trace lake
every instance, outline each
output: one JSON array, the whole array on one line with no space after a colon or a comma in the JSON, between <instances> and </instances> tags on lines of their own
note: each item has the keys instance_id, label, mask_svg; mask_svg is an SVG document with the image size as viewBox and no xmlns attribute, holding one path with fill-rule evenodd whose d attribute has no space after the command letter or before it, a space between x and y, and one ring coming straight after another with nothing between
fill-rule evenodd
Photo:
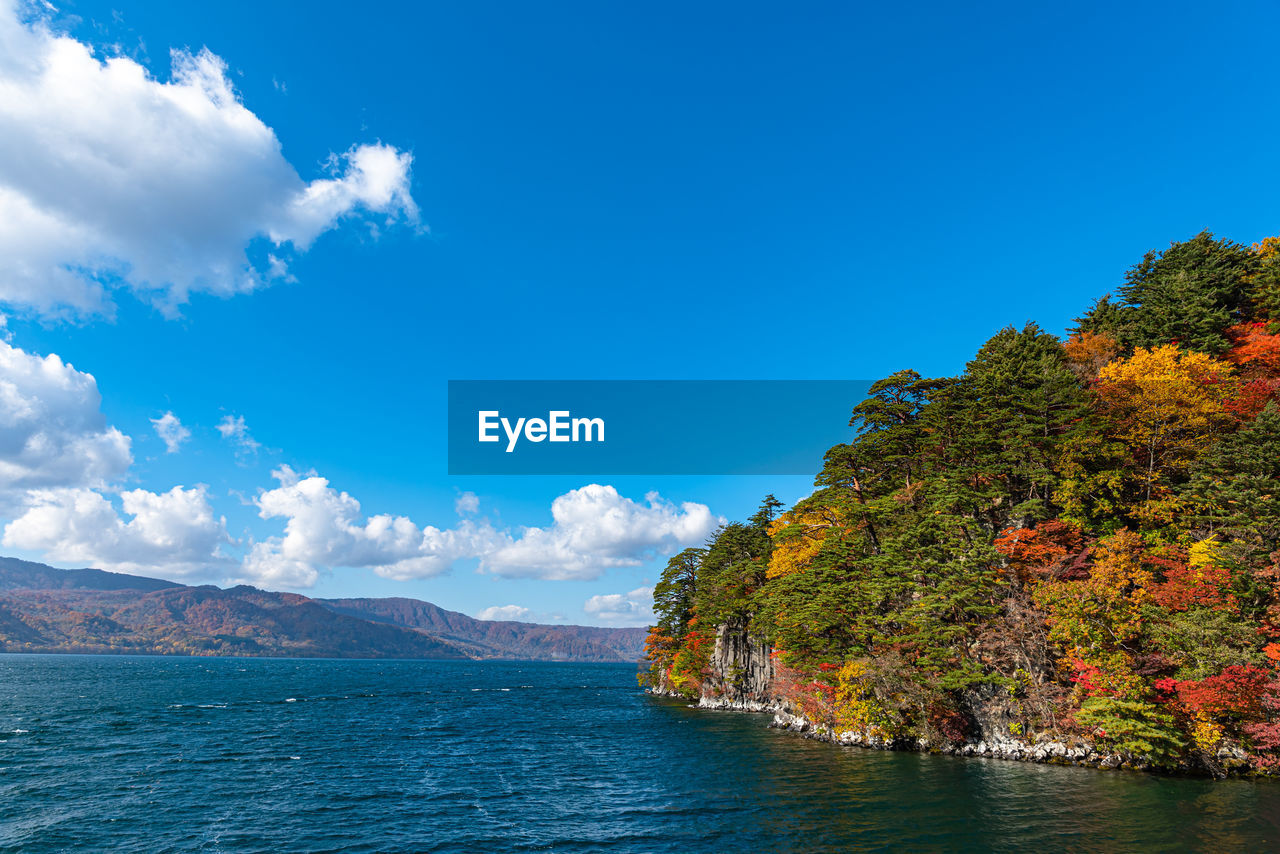
<instances>
[{"instance_id":1,"label":"lake","mask_svg":"<svg viewBox=\"0 0 1280 854\"><path fill-rule=\"evenodd\" d=\"M0 850L564 852L700 852L929 850L1280 851L1280 783L1202 780L836 747L767 728L768 716L699 710L639 692L633 665L2 655L0 670Z\"/></svg>"}]
</instances>

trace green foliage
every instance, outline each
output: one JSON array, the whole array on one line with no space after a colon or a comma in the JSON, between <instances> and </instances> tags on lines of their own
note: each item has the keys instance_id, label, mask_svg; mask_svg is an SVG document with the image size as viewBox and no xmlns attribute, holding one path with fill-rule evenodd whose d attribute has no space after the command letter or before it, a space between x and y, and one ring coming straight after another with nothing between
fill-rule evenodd
<instances>
[{"instance_id":1,"label":"green foliage","mask_svg":"<svg viewBox=\"0 0 1280 854\"><path fill-rule=\"evenodd\" d=\"M1258 648L1258 625L1221 608L1195 607L1180 611L1172 611L1148 605L1144 615L1145 646L1160 651L1177 669L1172 675L1179 680L1200 680L1219 673L1233 665L1265 663L1265 658Z\"/></svg>"},{"instance_id":2,"label":"green foliage","mask_svg":"<svg viewBox=\"0 0 1280 854\"><path fill-rule=\"evenodd\" d=\"M1066 344L1033 324L1002 329L983 345L959 377L930 379L905 369L878 381L852 410L855 440L829 448L811 494L786 511L771 496L749 520L723 526L704 547L675 556L655 589L656 622L650 645L657 673L687 692L698 688L717 627L746 628L775 646L781 695L822 723L939 743L964 739L973 721L1002 719L1026 738L1075 724L1100 745L1161 765L1211 755L1221 739L1280 732L1280 703L1242 697L1280 662L1280 370L1258 325L1231 329L1241 322L1280 317L1280 239L1250 249L1205 233L1146 257L1131 269L1116 298L1103 297L1078 320L1078 335ZM1230 721L1196 698L1215 692L1232 695Z\"/></svg>"},{"instance_id":3,"label":"green foliage","mask_svg":"<svg viewBox=\"0 0 1280 854\"><path fill-rule=\"evenodd\" d=\"M765 583L768 565L773 546L768 529L782 503L770 494L747 523L731 523L720 528L714 535L701 558L698 570L698 588L695 607L704 625L749 625L757 609L758 596Z\"/></svg>"},{"instance_id":4,"label":"green foliage","mask_svg":"<svg viewBox=\"0 0 1280 854\"><path fill-rule=\"evenodd\" d=\"M696 597L698 570L707 550L699 548L687 548L670 559L654 589L654 613L657 618L656 625L665 635L678 641L684 637L689 621L693 617Z\"/></svg>"},{"instance_id":5,"label":"green foliage","mask_svg":"<svg viewBox=\"0 0 1280 854\"><path fill-rule=\"evenodd\" d=\"M1248 247L1229 241L1217 240L1207 230L1187 241L1175 243L1162 253L1150 252L1126 274L1126 284L1119 289L1119 316L1111 320L1113 330L1093 329L1089 331L1112 331L1125 346L1149 348L1173 341L1183 348L1215 355L1225 352L1231 344L1224 331L1230 326L1248 318L1252 311L1249 296L1251 279L1258 270L1258 258Z\"/></svg>"},{"instance_id":6,"label":"green foliage","mask_svg":"<svg viewBox=\"0 0 1280 854\"><path fill-rule=\"evenodd\" d=\"M1172 716L1152 703L1099 696L1086 700L1075 716L1077 723L1090 730L1100 743L1119 752L1143 758L1159 765L1171 764L1186 748L1187 742L1180 734L1176 723Z\"/></svg>"},{"instance_id":7,"label":"green foliage","mask_svg":"<svg viewBox=\"0 0 1280 854\"><path fill-rule=\"evenodd\" d=\"M1183 491L1189 507L1189 521L1207 533L1221 531L1235 539L1248 542L1256 554L1263 555L1280 549L1280 457L1280 407L1271 401L1262 412L1236 432L1226 436L1214 446Z\"/></svg>"},{"instance_id":8,"label":"green foliage","mask_svg":"<svg viewBox=\"0 0 1280 854\"><path fill-rule=\"evenodd\" d=\"M987 341L967 367L948 404L959 409L961 421L969 426L959 435L975 482L987 482L1000 487L991 497L1001 514L1020 521L1035 521L1051 517L1052 493L1059 479L1057 468L1060 445L1080 424L1088 409L1088 398L1075 373L1068 366L1060 340L1029 323L1020 332L1009 326Z\"/></svg>"},{"instance_id":9,"label":"green foliage","mask_svg":"<svg viewBox=\"0 0 1280 854\"><path fill-rule=\"evenodd\" d=\"M1257 316L1261 319L1269 321L1268 330L1273 334L1280 333L1280 238L1270 237L1254 248L1257 256L1257 270L1251 280L1252 296Z\"/></svg>"}]
</instances>

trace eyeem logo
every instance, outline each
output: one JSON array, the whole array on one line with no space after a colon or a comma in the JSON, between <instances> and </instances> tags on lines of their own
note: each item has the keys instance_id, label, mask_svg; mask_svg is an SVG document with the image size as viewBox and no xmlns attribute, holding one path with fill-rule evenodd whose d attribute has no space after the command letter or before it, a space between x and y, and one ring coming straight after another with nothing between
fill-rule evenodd
<instances>
[{"instance_id":1,"label":"eyeem logo","mask_svg":"<svg viewBox=\"0 0 1280 854\"><path fill-rule=\"evenodd\" d=\"M514 424L497 410L479 410L478 415L478 441L482 443L493 443L502 440L497 431L500 427L507 439L506 453L513 452L522 433L527 441L537 443L546 440L552 442L604 442L605 421L601 418L572 418L569 410L552 410L548 412L548 419L518 417Z\"/></svg>"},{"instance_id":2,"label":"eyeem logo","mask_svg":"<svg viewBox=\"0 0 1280 854\"><path fill-rule=\"evenodd\" d=\"M448 468L450 475L547 475L604 476L672 474L804 474L808 476L829 448L856 436L849 413L865 396L872 382L859 380L615 380L451 380L448 384Z\"/></svg>"}]
</instances>

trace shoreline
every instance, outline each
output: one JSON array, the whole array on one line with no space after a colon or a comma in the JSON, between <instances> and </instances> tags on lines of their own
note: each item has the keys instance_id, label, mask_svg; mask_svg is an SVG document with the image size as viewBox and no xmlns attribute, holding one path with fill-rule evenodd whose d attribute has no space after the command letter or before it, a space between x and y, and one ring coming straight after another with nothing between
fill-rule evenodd
<instances>
[{"instance_id":1,"label":"shoreline","mask_svg":"<svg viewBox=\"0 0 1280 854\"><path fill-rule=\"evenodd\" d=\"M1167 776L1274 780L1276 776L1257 770L1238 748L1220 748L1215 758L1219 764L1219 769L1183 763L1173 767L1159 766L1124 754L1101 751L1086 743L1071 744L1061 740L981 739L950 745L936 746L923 739L883 739L871 733L848 730L837 732L832 728L787 711L782 703L750 700L733 700L702 697L695 702L680 693L647 688L645 692L654 696L685 700L691 707L705 710L773 714L773 719L767 727L836 746L886 751L927 753L965 758L981 758L1068 767L1083 767L1101 770L1124 770Z\"/></svg>"}]
</instances>

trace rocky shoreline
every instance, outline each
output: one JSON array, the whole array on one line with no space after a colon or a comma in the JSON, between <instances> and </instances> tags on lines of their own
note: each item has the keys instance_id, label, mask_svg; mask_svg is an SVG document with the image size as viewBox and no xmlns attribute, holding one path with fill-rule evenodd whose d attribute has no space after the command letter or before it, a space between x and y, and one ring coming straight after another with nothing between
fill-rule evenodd
<instances>
[{"instance_id":1,"label":"rocky shoreline","mask_svg":"<svg viewBox=\"0 0 1280 854\"><path fill-rule=\"evenodd\" d=\"M1157 767L1136 757L1102 751L1083 741L1075 744L1044 737L1032 741L1012 738L970 741L952 745L934 745L923 739L884 739L870 733L851 731L838 731L786 710L779 702L703 696L689 706L709 710L774 714L768 727L797 734L805 738L840 746L880 750L920 752L1064 766L1090 767L1107 770L1126 770L1219 777L1234 777L1259 775L1239 748L1221 748L1216 755L1216 768L1199 765L1184 765L1174 768ZM673 698L689 699L678 692L648 689L649 694Z\"/></svg>"}]
</instances>

